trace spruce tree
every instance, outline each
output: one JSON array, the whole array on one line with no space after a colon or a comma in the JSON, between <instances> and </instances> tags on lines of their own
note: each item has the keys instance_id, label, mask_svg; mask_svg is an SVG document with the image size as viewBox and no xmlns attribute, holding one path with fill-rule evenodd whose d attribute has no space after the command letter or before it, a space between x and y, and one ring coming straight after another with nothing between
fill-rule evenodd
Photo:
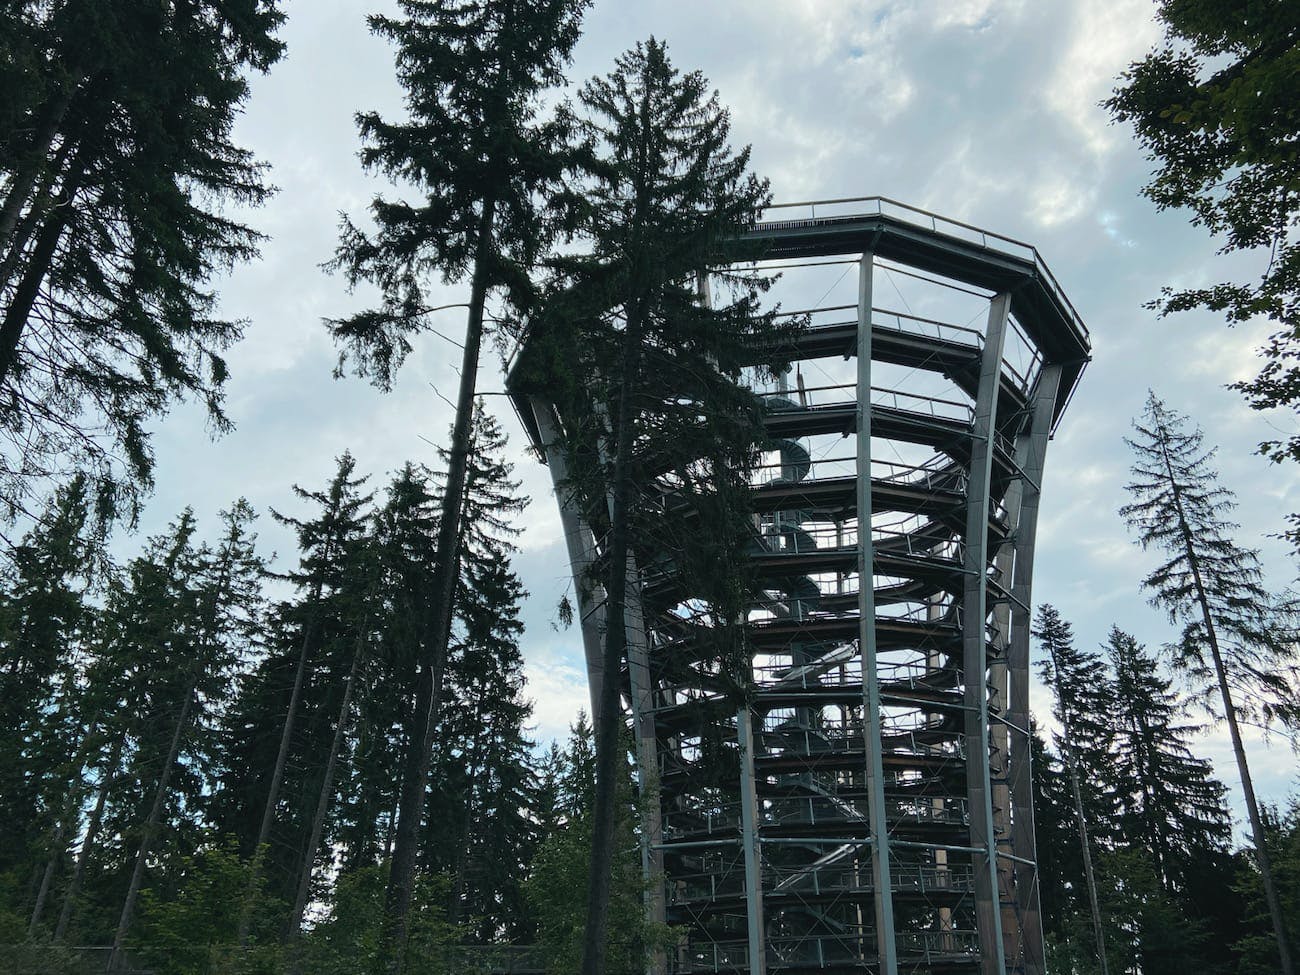
<instances>
[{"instance_id":1,"label":"spruce tree","mask_svg":"<svg viewBox=\"0 0 1300 975\"><path fill-rule=\"evenodd\" d=\"M663 43L652 39L621 56L609 76L590 80L579 94L583 114L575 121L586 146L580 204L582 251L551 261L555 276L547 302L534 318L530 343L537 379L560 409L568 455L575 459L571 490L602 541L598 583L604 588L604 680L596 731L598 759L586 936L581 966L585 975L602 971L622 722L619 677L627 644L625 604L633 539L663 545L669 541L663 502L669 498L701 523L715 524L710 546L692 549L680 526L676 538L713 619L717 645L706 650L738 691L742 682L739 626L744 614L743 551L747 474L762 436L758 400L739 381L753 345L771 331L773 318L757 308L767 280L729 269L747 253L739 240L769 196L766 183L748 173L749 151L729 148L729 118L699 71L682 75L672 66ZM723 300L716 306L700 292L702 280L722 283Z\"/></svg>"},{"instance_id":2,"label":"spruce tree","mask_svg":"<svg viewBox=\"0 0 1300 975\"><path fill-rule=\"evenodd\" d=\"M1205 448L1201 431L1150 392L1143 416L1134 422L1135 438L1125 440L1134 453L1133 480L1125 487L1133 500L1119 510L1144 549L1154 548L1166 558L1142 582L1154 605L1166 610L1171 621L1185 626L1179 643L1168 650L1169 661L1201 695L1218 695L1219 712L1229 728L1266 899L1271 913L1282 975L1292 975L1293 969L1284 919L1265 840L1265 833L1240 730L1239 712L1296 721L1295 646L1278 636L1271 597L1263 587L1258 554L1237 544L1231 534L1237 526L1227 519L1236 502L1233 493L1220 485L1213 464L1214 450Z\"/></svg>"},{"instance_id":3,"label":"spruce tree","mask_svg":"<svg viewBox=\"0 0 1300 975\"><path fill-rule=\"evenodd\" d=\"M201 777L213 759L215 723L228 697L231 679L261 627L261 579L265 566L256 553L252 510L242 499L223 515L226 529L217 548L191 549L194 521L188 508L178 520L161 562L137 559L128 569L132 588L122 612L122 636L132 641L135 649L152 651L147 679L165 688L166 747L160 738L141 751L157 751L153 795L142 825L108 963L109 971L122 965L121 951L132 928L148 862L173 793L189 784L190 797L186 805L194 809L205 788Z\"/></svg>"},{"instance_id":4,"label":"spruce tree","mask_svg":"<svg viewBox=\"0 0 1300 975\"><path fill-rule=\"evenodd\" d=\"M1108 960L1095 866L1094 843L1113 818L1114 798L1108 773L1111 730L1105 717L1111 696L1110 681L1099 654L1075 648L1071 625L1051 605L1041 605L1032 633L1046 657L1039 662L1040 676L1053 688L1055 703L1054 713L1060 728L1058 740L1070 781L1075 820L1096 955L1102 975L1108 971Z\"/></svg>"},{"instance_id":5,"label":"spruce tree","mask_svg":"<svg viewBox=\"0 0 1300 975\"><path fill-rule=\"evenodd\" d=\"M1236 877L1230 885L1244 911L1244 929L1233 945L1236 970L1241 975L1268 975L1275 970L1275 952L1270 921L1270 911L1261 889L1258 865L1252 858L1243 858ZM1293 939L1300 934L1300 805L1300 795L1293 794L1286 808L1264 809L1264 825L1279 898L1289 925L1289 933Z\"/></svg>"},{"instance_id":6,"label":"spruce tree","mask_svg":"<svg viewBox=\"0 0 1300 975\"><path fill-rule=\"evenodd\" d=\"M93 735L94 716L83 714L82 672L96 617L91 588L104 577L101 555L102 537L96 529L86 478L81 476L57 491L43 514L12 551L0 594L0 741L6 743L0 751L0 875L23 870L34 856L55 867L76 830L67 823L81 800L80 768L75 759ZM39 924L44 898L39 895L31 910L31 926ZM48 880L40 888L48 892Z\"/></svg>"},{"instance_id":7,"label":"spruce tree","mask_svg":"<svg viewBox=\"0 0 1300 975\"><path fill-rule=\"evenodd\" d=\"M530 273L550 239L550 222L537 194L556 188L561 172L561 130L539 116L544 95L564 82L562 70L579 35L580 17L589 0L509 0L488 4L466 0L401 0L402 18L371 15L371 30L397 43L397 76L407 92L408 120L391 124L373 113L359 115L364 165L411 184L423 195L422 205L376 198L370 209L377 231L371 236L346 221L335 265L353 283L368 280L381 288L382 307L330 323L336 338L347 343L370 376L386 387L410 346L407 336L428 329L432 312L424 296L428 275L437 272L449 283L471 275L468 314L448 472L443 494L434 588L426 600L427 629L421 654L417 707L418 732L403 779L403 792L388 893L393 971L401 971L422 807L431 755L438 699L450 633L459 562L465 485L480 351L488 294L504 289L516 304L526 304Z\"/></svg>"},{"instance_id":8,"label":"spruce tree","mask_svg":"<svg viewBox=\"0 0 1300 975\"><path fill-rule=\"evenodd\" d=\"M1172 689L1172 682L1159 673L1157 659L1128 634L1113 626L1105 646L1113 672L1113 715L1115 724L1114 779L1120 786L1120 822L1125 842L1150 856L1156 879L1168 894L1185 892L1200 863L1218 851L1224 851L1231 835L1231 818L1224 804L1224 786L1213 778L1211 763L1192 754L1188 739L1202 728L1185 722L1186 705Z\"/></svg>"},{"instance_id":9,"label":"spruce tree","mask_svg":"<svg viewBox=\"0 0 1300 975\"><path fill-rule=\"evenodd\" d=\"M339 834L345 871L376 865L390 856L402 784L401 778L417 707L409 694L394 694L393 688L409 688L417 683L424 606L431 586L437 531L438 500L431 471L408 462L391 480L372 522L371 533L381 573L379 620L371 653L373 665L359 689L357 704L357 738L355 759L345 771L350 779L340 811Z\"/></svg>"},{"instance_id":10,"label":"spruce tree","mask_svg":"<svg viewBox=\"0 0 1300 975\"><path fill-rule=\"evenodd\" d=\"M372 536L345 553L348 584L345 601L341 599L338 640L344 644L351 644L350 652L343 655L347 668L337 709L329 749L321 771L293 902L285 935L285 943L292 948L291 971L300 971L301 959L296 950L304 914L311 892L312 879L323 836L335 801L336 775L340 762L344 762L357 687L363 681L379 613L378 592L381 581L381 566Z\"/></svg>"},{"instance_id":11,"label":"spruce tree","mask_svg":"<svg viewBox=\"0 0 1300 975\"><path fill-rule=\"evenodd\" d=\"M466 533L456 605L457 624L448 661L435 754L437 763L429 819L446 824L444 829L428 835L423 843L427 867L448 869L452 877L449 921L466 925L483 944L503 935L514 941L524 929L520 885L535 838L528 816L531 761L525 728L532 706L523 698L520 605L526 595L510 564L519 530L514 522L526 503L505 456L506 438L481 401L476 409L473 446L466 487Z\"/></svg>"},{"instance_id":12,"label":"spruce tree","mask_svg":"<svg viewBox=\"0 0 1300 975\"><path fill-rule=\"evenodd\" d=\"M346 451L338 460L335 474L322 492L293 487L297 497L317 509L309 519L273 513L277 520L295 530L299 547L299 566L282 577L299 588L299 599L278 607L270 652L241 688L226 730L223 788L216 820L245 840L253 865L238 932L240 945L247 944L256 899L265 875L264 861L272 852L268 846L277 823L295 841L275 846L275 891L292 904L303 848L318 794L319 766L306 757L327 753L332 717L337 711L334 678L346 673L351 661L352 632L345 622L354 600L353 552L363 539L370 496L360 493L365 479L354 477L355 461Z\"/></svg>"},{"instance_id":13,"label":"spruce tree","mask_svg":"<svg viewBox=\"0 0 1300 975\"><path fill-rule=\"evenodd\" d=\"M1080 906L1077 902L1079 892L1086 890L1069 774L1059 756L1052 752L1035 724L1032 729L1031 748L1033 771L1035 845L1039 880L1040 907L1045 934L1053 946L1065 944L1072 940L1071 920Z\"/></svg>"},{"instance_id":14,"label":"spruce tree","mask_svg":"<svg viewBox=\"0 0 1300 975\"><path fill-rule=\"evenodd\" d=\"M537 941L548 972L558 975L577 971L582 959L587 908L585 882L588 876L591 847L592 812L596 793L596 756L592 729L585 713L580 712L562 749L557 748L556 781L559 802L551 812L555 819L552 829L540 844L525 885L525 896L536 925ZM637 851L636 827L630 777L624 762L619 789L616 853L611 877L609 912L611 921L604 975L640 975L644 972L648 943L660 933L647 929L643 910L641 868Z\"/></svg>"},{"instance_id":15,"label":"spruce tree","mask_svg":"<svg viewBox=\"0 0 1300 975\"><path fill-rule=\"evenodd\" d=\"M0 8L0 33L5 39L5 104L0 169L0 496L12 516L43 477L71 463L90 469L106 497L118 492L130 499L152 480L148 422L179 399L193 397L203 404L215 429L229 427L221 402L227 369L222 352L242 334L242 323L216 317L212 278L256 255L260 235L223 212L231 205L256 205L270 193L261 166L231 138L234 121L249 92L248 71L266 71L284 52L275 34L283 19L275 0L106 4L92 0L16 0Z\"/></svg>"}]
</instances>

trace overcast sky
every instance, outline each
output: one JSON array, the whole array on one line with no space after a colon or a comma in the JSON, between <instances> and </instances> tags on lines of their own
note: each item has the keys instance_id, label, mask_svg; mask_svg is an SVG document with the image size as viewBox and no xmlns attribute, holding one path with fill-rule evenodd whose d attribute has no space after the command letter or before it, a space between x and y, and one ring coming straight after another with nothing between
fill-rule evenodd
<instances>
[{"instance_id":1,"label":"overcast sky","mask_svg":"<svg viewBox=\"0 0 1300 975\"><path fill-rule=\"evenodd\" d=\"M1072 623L1081 645L1096 646L1115 622L1152 646L1172 637L1162 614L1146 605L1137 588L1152 560L1133 547L1118 516L1129 460L1122 439L1150 388L1201 423L1220 451L1223 482L1240 494L1241 541L1262 548L1273 587L1289 586L1297 571L1281 544L1268 538L1300 504L1298 469L1271 465L1253 453L1257 441L1294 427L1294 417L1253 414L1224 384L1251 374L1262 329L1230 329L1206 314L1159 320L1142 306L1164 285L1205 284L1222 278L1228 263L1182 213L1158 213L1138 194L1149 168L1127 130L1111 124L1099 105L1121 71L1159 39L1151 0L608 0L596 0L569 76L576 81L608 71L616 55L650 33L665 40L678 68L703 70L732 112L734 141L752 144L754 168L770 179L776 201L883 195L1036 244L1092 332L1095 357L1048 453L1033 601L1054 603ZM180 408L157 427L158 485L141 530L154 531L190 503L213 534L216 511L243 495L259 510L297 511L289 485L323 486L342 450L351 450L377 487L405 460L434 461L427 439L446 440L451 410L433 390L453 399L459 349L430 335L420 342L392 393L382 394L356 379L331 380L336 353L320 321L364 305L318 267L335 249L339 211L358 216L382 185L361 172L353 115L357 110L402 111L388 47L365 30L369 2L304 0L286 3L288 58L256 81L236 138L267 162L279 195L247 219L270 237L261 258L221 283L224 313L251 320L244 341L232 351L228 410L238 429L213 443L196 409ZM488 396L509 434L530 503L517 567L530 593L523 644L539 739L559 736L587 697L578 633L554 628L555 605L570 583L548 472L521 452L523 433L504 398ZM1296 786L1295 757L1282 743L1250 751L1261 796L1278 802ZM1202 744L1235 796L1237 780L1224 732L1212 732ZM294 541L267 517L260 524L265 547L291 559ZM494 352L485 358L480 388L500 392L501 372ZM462 311L450 310L443 324L452 335L463 328ZM464 301L468 288L447 288L444 301ZM1049 704L1040 687L1033 709L1043 715Z\"/></svg>"}]
</instances>

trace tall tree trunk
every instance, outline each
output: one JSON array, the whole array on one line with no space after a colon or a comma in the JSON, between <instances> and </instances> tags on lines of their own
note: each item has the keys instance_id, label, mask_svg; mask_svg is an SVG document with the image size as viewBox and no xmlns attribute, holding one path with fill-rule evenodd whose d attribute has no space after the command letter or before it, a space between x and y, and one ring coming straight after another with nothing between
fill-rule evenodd
<instances>
[{"instance_id":1,"label":"tall tree trunk","mask_svg":"<svg viewBox=\"0 0 1300 975\"><path fill-rule=\"evenodd\" d=\"M335 731L325 766L317 804L314 811L310 835L300 874L294 903L285 936L285 944L291 948L290 972L294 975L300 970L301 960L294 948L299 938L302 920L309 895L315 856L318 850L331 798L334 774L345 733L355 684L364 661L366 633L364 627L359 631L349 673L345 683Z\"/></svg>"},{"instance_id":2,"label":"tall tree trunk","mask_svg":"<svg viewBox=\"0 0 1300 975\"><path fill-rule=\"evenodd\" d=\"M186 691L156 788L150 810L143 829L134 865L111 950L107 970L118 971L123 960L122 948L131 927L148 857L157 831L168 794L171 774L179 753L197 687L197 667L187 684Z\"/></svg>"},{"instance_id":3,"label":"tall tree trunk","mask_svg":"<svg viewBox=\"0 0 1300 975\"><path fill-rule=\"evenodd\" d=\"M641 334L644 321L644 308L635 306L628 318L624 339L623 367L614 430L614 466L611 488L609 541L607 555L605 651L603 657L600 712L596 724L596 789L593 803L591 853L588 881L587 913L582 952L582 975L604 975L609 903L615 834L619 763L621 716L620 676L627 643L625 606L629 547L630 465L632 442L633 393L639 376Z\"/></svg>"},{"instance_id":4,"label":"tall tree trunk","mask_svg":"<svg viewBox=\"0 0 1300 975\"><path fill-rule=\"evenodd\" d=\"M0 210L0 253L8 248L24 207L28 204L33 190L43 173L48 172L47 157L76 89L75 85L66 85L56 98L44 107L36 136L24 162L15 174Z\"/></svg>"},{"instance_id":5,"label":"tall tree trunk","mask_svg":"<svg viewBox=\"0 0 1300 975\"><path fill-rule=\"evenodd\" d=\"M1194 544L1194 535L1185 514L1181 492L1174 474L1167 447L1162 440L1161 447L1178 517L1185 554L1192 572L1197 600L1215 668L1215 672L1240 778L1262 883L1274 930L1282 975L1294 975L1284 917L1275 884L1271 860L1266 843L1266 838L1240 731L1235 706L1228 681L1214 620Z\"/></svg>"},{"instance_id":6,"label":"tall tree trunk","mask_svg":"<svg viewBox=\"0 0 1300 975\"><path fill-rule=\"evenodd\" d=\"M51 166L45 174L26 213L22 216L0 250L0 289L7 287L14 273L21 263L24 249L41 224L43 219L55 207L51 203L51 196L56 185L65 172L80 171L79 163L75 160L69 167L68 160L72 146L66 141L60 147Z\"/></svg>"},{"instance_id":7,"label":"tall tree trunk","mask_svg":"<svg viewBox=\"0 0 1300 975\"><path fill-rule=\"evenodd\" d=\"M75 806L68 802L51 839L49 852L29 922L28 931L28 939L35 939L54 875L62 859L64 841L68 831L68 821Z\"/></svg>"},{"instance_id":8,"label":"tall tree trunk","mask_svg":"<svg viewBox=\"0 0 1300 975\"><path fill-rule=\"evenodd\" d=\"M1071 786L1090 909L1091 918L1096 946L1100 975L1108 975L1108 961L1102 920L1088 832L1081 795L1081 788L1077 757L1066 727L1066 749L1069 759Z\"/></svg>"},{"instance_id":9,"label":"tall tree trunk","mask_svg":"<svg viewBox=\"0 0 1300 975\"><path fill-rule=\"evenodd\" d=\"M476 811L476 792L478 777L480 751L477 747L480 735L476 734L472 739L467 759L466 791L465 805L462 828L457 839L456 852L456 861L453 871L451 896L448 920L454 927L460 923L461 903L466 894L465 868L468 861L468 849ZM482 701L480 697L475 710L475 719L470 727L482 730Z\"/></svg>"},{"instance_id":10,"label":"tall tree trunk","mask_svg":"<svg viewBox=\"0 0 1300 975\"><path fill-rule=\"evenodd\" d=\"M125 734L117 738L100 783L97 796L77 858L74 872L65 895L59 918L57 922L53 940L57 944L63 940L74 916L89 857L95 849L109 790L116 780L120 761L125 742Z\"/></svg>"},{"instance_id":11,"label":"tall tree trunk","mask_svg":"<svg viewBox=\"0 0 1300 975\"><path fill-rule=\"evenodd\" d=\"M79 165L68 176L55 201L48 221L40 230L26 269L15 288L0 324L0 387L7 380L17 359L17 349L43 283L50 269L53 257L71 216L71 202L79 188L81 173Z\"/></svg>"},{"instance_id":12,"label":"tall tree trunk","mask_svg":"<svg viewBox=\"0 0 1300 975\"><path fill-rule=\"evenodd\" d=\"M254 903L261 885L263 860L278 802L310 654L310 645L315 629L316 617L322 592L322 584L317 580L308 604L309 614L306 621L289 702L256 841L253 848L248 881L240 911L236 940L240 948L247 947L250 935Z\"/></svg>"},{"instance_id":13,"label":"tall tree trunk","mask_svg":"<svg viewBox=\"0 0 1300 975\"><path fill-rule=\"evenodd\" d=\"M475 252L475 261L454 426L440 516L433 591L428 608L431 617L420 672L416 709L410 740L411 755L403 779L396 835L385 904L389 972L399 975L404 969L409 915L422 815L453 615L453 599L459 573L461 522L488 282L488 266L493 247L495 200L484 200Z\"/></svg>"},{"instance_id":14,"label":"tall tree trunk","mask_svg":"<svg viewBox=\"0 0 1300 975\"><path fill-rule=\"evenodd\" d=\"M95 735L99 719L97 712L90 722L74 752L74 763L77 769L75 778L69 782L63 810L52 836L43 873L29 922L28 937L34 938L44 911L53 878L66 852L66 838L74 833L79 816L81 798L77 790L85 771L86 748Z\"/></svg>"}]
</instances>

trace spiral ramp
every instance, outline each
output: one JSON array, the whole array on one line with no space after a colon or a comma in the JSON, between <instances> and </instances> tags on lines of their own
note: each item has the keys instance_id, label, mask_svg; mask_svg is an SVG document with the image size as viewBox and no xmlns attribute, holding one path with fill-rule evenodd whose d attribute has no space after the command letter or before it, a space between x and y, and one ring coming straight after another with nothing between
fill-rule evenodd
<instances>
[{"instance_id":1,"label":"spiral ramp","mask_svg":"<svg viewBox=\"0 0 1300 975\"><path fill-rule=\"evenodd\" d=\"M804 437L827 431L832 414L841 433L856 403L811 407L784 391L766 397L776 474L756 489L758 516L752 556L763 596L751 614L755 729L752 743L760 826L767 971L876 971L877 949L868 848L870 825L862 773L865 746L857 608L857 521L852 474L820 478ZM897 658L911 658L880 677L888 716L882 731L890 836L911 845L894 856L892 879L896 915L909 924L898 936L901 963L959 971L979 962L969 905L973 886L971 865L936 848L967 843L960 681L960 515L964 505L960 431L927 412L875 405L872 425L906 433L913 443L950 446L923 467L883 467L873 479L877 640ZM730 723L724 709L707 708L726 682L703 668L683 681L681 667L698 643L688 625L669 625L652 653L652 675L662 695L657 709L669 920L690 932L671 960L671 969L684 972L750 972L745 942L745 876L736 840L740 801L725 796L702 766L716 760L726 735L704 748L690 732L708 722L715 732ZM653 619L655 597L686 604L687 594L673 590L665 574L649 573L643 590ZM654 665L671 659L679 683L671 689Z\"/></svg>"}]
</instances>

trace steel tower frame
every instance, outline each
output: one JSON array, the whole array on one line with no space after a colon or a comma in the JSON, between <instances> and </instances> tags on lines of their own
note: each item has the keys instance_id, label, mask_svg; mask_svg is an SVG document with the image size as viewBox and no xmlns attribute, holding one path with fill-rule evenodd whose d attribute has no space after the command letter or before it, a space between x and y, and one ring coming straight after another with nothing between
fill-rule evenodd
<instances>
[{"instance_id":1,"label":"steel tower frame","mask_svg":"<svg viewBox=\"0 0 1300 975\"><path fill-rule=\"evenodd\" d=\"M517 352L507 385L532 443L552 473L576 589L594 715L604 680L618 679L634 739L644 818L640 832L649 918L677 926L679 944L649 961L649 972L961 972L1042 974L1044 966L1033 825L1028 697L1032 564L1046 446L1090 356L1088 331L1033 247L885 199L869 198L774 206L751 230L769 262L842 259L858 263L857 310L821 309L780 357L799 363L856 358L853 383L793 390L783 381L763 391L773 460L755 488L754 565L764 593L746 621L753 692L741 708L728 711L708 673L693 660L689 596L661 566L660 554L634 542L628 569L628 653L621 674L601 671L602 593L589 583L602 541L566 489L568 461L559 447L562 418L546 396L545 382L520 380L527 342ZM880 309L873 299L873 269L882 263L942 287L957 287L988 301L981 330ZM941 376L960 393L958 400L875 386L872 374L888 365ZM727 740L735 778L722 790L699 775L706 736ZM809 437L855 436L852 465L832 467L811 456ZM882 459L891 444L929 455L913 465ZM1006 355L1008 336L1031 359L1017 370Z\"/></svg>"}]
</instances>

